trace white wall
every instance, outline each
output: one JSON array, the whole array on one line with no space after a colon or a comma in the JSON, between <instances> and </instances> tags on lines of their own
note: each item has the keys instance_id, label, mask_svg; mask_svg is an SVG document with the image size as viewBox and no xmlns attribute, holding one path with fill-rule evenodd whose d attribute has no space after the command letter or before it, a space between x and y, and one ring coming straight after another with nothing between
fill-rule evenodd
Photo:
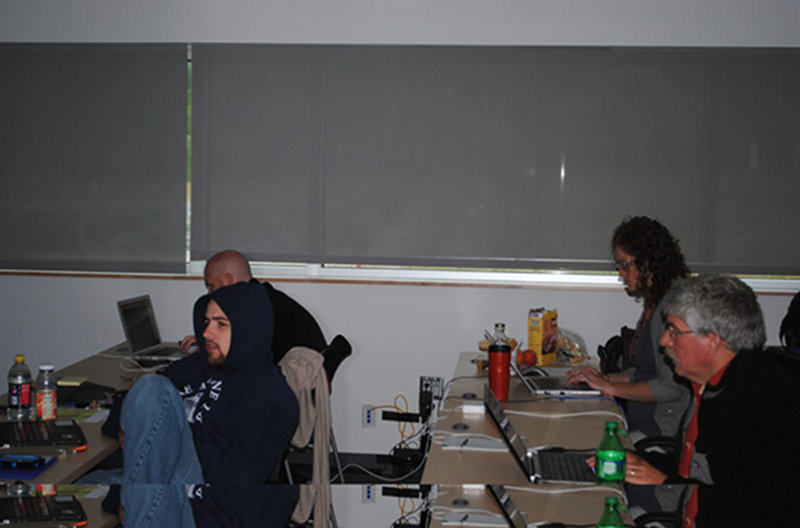
<instances>
[{"instance_id":1,"label":"white wall","mask_svg":"<svg viewBox=\"0 0 800 528\"><path fill-rule=\"evenodd\" d=\"M338 332L346 335L355 351L341 366L334 379L332 399L333 422L340 450L385 453L400 439L395 423L383 422L373 429L361 429L360 421L361 404L391 404L398 393L406 394L412 411L416 411L419 375L451 376L460 351L474 350L485 328L490 329L495 321L506 321L510 335L524 338L527 309L540 306L558 308L560 325L578 331L585 339L593 357L597 346L624 325L634 325L641 308L620 289L595 290L473 286L440 286L283 282L273 281L277 287L293 296L313 312L329 339ZM195 299L204 292L201 279L133 279L0 275L3 306L0 327L3 354L0 369L11 365L13 353L25 353L32 368L45 361L62 367L124 340L115 302L120 299L150 293L164 339L177 339L190 332L191 308ZM361 486L336 487L333 500L341 527L387 526L401 514L395 500L379 496L375 504L361 504ZM777 344L777 329L789 303L790 295L759 295L767 324L769 341Z\"/></svg>"},{"instance_id":2,"label":"white wall","mask_svg":"<svg viewBox=\"0 0 800 528\"><path fill-rule=\"evenodd\" d=\"M558 309L560 325L581 333L592 356L604 341L623 325L634 326L641 307L619 290L595 290L473 286L443 286L285 282L272 282L309 308L320 323L328 339L341 332L353 343L354 354L341 365L334 382L332 403L337 440L342 450L386 452L399 438L395 425L386 422L373 429L360 429L361 404L389 404L401 393L407 396L412 411L416 411L419 375L437 375L449 379L460 351L475 349L484 329L490 329L495 321L505 321L510 335L526 340L526 318L529 308L544 306ZM4 307L0 325L5 363L10 366L15 353L25 353L32 368L43 362L52 362L59 368L125 340L115 305L119 299L150 293L164 340L176 340L191 332L191 308L196 298L204 292L202 279L130 279L0 275L0 285ZM769 341L777 344L777 330L791 296L787 295L760 295L766 319Z\"/></svg>"},{"instance_id":3,"label":"white wall","mask_svg":"<svg viewBox=\"0 0 800 528\"><path fill-rule=\"evenodd\" d=\"M398 0L245 0L232 2L217 0L4 0L0 5L0 42L244 42L275 43L503 45L736 46L797 47L800 43L800 2L793 0Z\"/></svg>"}]
</instances>

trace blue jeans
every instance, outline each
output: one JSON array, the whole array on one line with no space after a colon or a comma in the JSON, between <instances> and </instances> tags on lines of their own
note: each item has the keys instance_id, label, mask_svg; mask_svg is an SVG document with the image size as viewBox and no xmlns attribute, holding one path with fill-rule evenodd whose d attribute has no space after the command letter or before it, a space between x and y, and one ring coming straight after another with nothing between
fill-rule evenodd
<instances>
[{"instance_id":1,"label":"blue jeans","mask_svg":"<svg viewBox=\"0 0 800 528\"><path fill-rule=\"evenodd\" d=\"M159 375L147 375L138 380L125 397L121 415L121 428L124 433L124 465L122 478L121 499L125 512L125 525L137 527L160 526L173 526L183 528L194 528L194 523L186 486L203 483L203 477L189 425L185 417L182 400L169 379Z\"/></svg>"}]
</instances>

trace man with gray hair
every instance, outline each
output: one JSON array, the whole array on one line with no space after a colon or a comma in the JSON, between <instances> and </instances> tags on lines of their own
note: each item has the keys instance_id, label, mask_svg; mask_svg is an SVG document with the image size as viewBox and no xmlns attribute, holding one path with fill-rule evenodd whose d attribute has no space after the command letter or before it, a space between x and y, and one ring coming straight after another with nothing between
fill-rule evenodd
<instances>
[{"instance_id":1,"label":"man with gray hair","mask_svg":"<svg viewBox=\"0 0 800 528\"><path fill-rule=\"evenodd\" d=\"M635 484L694 483L684 505L683 526L759 526L778 521L785 525L800 526L800 503L797 499L795 483L800 475L800 459L795 452L800 444L800 376L796 360L779 356L763 348L766 338L762 312L754 292L739 279L723 274L682 279L675 283L664 299L661 310L667 325L660 343L674 363L675 373L691 381L694 393L693 404L687 413L679 461L657 468L633 453L628 456L626 481Z\"/></svg>"}]
</instances>

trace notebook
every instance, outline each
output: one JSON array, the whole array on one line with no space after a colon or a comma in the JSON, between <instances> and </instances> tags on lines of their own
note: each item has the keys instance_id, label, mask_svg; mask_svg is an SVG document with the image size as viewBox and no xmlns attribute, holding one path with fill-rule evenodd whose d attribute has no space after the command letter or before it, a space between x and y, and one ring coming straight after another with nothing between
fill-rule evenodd
<instances>
[{"instance_id":1,"label":"notebook","mask_svg":"<svg viewBox=\"0 0 800 528\"><path fill-rule=\"evenodd\" d=\"M500 431L503 438L523 472L530 482L594 483L595 479L593 471L586 463L586 459L591 455L591 451L583 452L568 452L553 449L533 451L528 450L523 439L519 434L497 398L486 384L484 391L484 399L485 407Z\"/></svg>"},{"instance_id":2,"label":"notebook","mask_svg":"<svg viewBox=\"0 0 800 528\"><path fill-rule=\"evenodd\" d=\"M181 350L177 343L162 343L149 294L120 301L117 304L124 332L130 347L132 355L136 356L137 361L144 366L151 366L181 359L183 355Z\"/></svg>"},{"instance_id":3,"label":"notebook","mask_svg":"<svg viewBox=\"0 0 800 528\"><path fill-rule=\"evenodd\" d=\"M56 495L52 496L42 496L0 497L0 525L9 525L30 528L72 526L85 526L87 522L87 517L79 501L73 495Z\"/></svg>"},{"instance_id":4,"label":"notebook","mask_svg":"<svg viewBox=\"0 0 800 528\"><path fill-rule=\"evenodd\" d=\"M511 366L515 373L524 383L532 395L563 396L600 396L603 392L593 388L583 382L575 384L568 384L566 376L547 376L525 375L521 373L514 361L511 361Z\"/></svg>"},{"instance_id":5,"label":"notebook","mask_svg":"<svg viewBox=\"0 0 800 528\"><path fill-rule=\"evenodd\" d=\"M72 420L57 419L46 421L16 421L0 422L0 453L44 453L57 451L63 449L75 451L81 451L87 449L87 441L80 426Z\"/></svg>"}]
</instances>

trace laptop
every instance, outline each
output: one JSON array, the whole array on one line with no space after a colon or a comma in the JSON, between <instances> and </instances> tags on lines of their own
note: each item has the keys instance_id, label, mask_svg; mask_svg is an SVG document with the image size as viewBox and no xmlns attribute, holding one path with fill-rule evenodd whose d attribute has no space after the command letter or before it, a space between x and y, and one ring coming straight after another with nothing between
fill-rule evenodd
<instances>
[{"instance_id":1,"label":"laptop","mask_svg":"<svg viewBox=\"0 0 800 528\"><path fill-rule=\"evenodd\" d=\"M602 395L602 391L593 388L584 382L573 384L568 384L566 376L548 376L528 375L522 374L513 360L511 366L515 373L524 383L532 395L540 396L544 395L549 396L598 396Z\"/></svg>"},{"instance_id":2,"label":"laptop","mask_svg":"<svg viewBox=\"0 0 800 528\"><path fill-rule=\"evenodd\" d=\"M118 308L124 332L130 347L131 353L142 366L150 366L180 360L184 355L177 343L165 343L161 341L151 301L149 295L142 295L134 298L118 301Z\"/></svg>"},{"instance_id":3,"label":"laptop","mask_svg":"<svg viewBox=\"0 0 800 528\"><path fill-rule=\"evenodd\" d=\"M52 496L34 496L0 497L0 525L16 526L34 528L42 528L86 526L88 521L85 511L79 501L73 495L56 495Z\"/></svg>"},{"instance_id":4,"label":"laptop","mask_svg":"<svg viewBox=\"0 0 800 528\"><path fill-rule=\"evenodd\" d=\"M511 528L527 528L527 523L521 511L516 506L507 491L503 485L487 485L487 489L500 508L508 523Z\"/></svg>"},{"instance_id":5,"label":"laptop","mask_svg":"<svg viewBox=\"0 0 800 528\"><path fill-rule=\"evenodd\" d=\"M0 422L0 453L15 453L52 452L64 449L75 451L81 451L87 449L87 441L80 426L73 420L56 419L47 421L16 421Z\"/></svg>"},{"instance_id":6,"label":"laptop","mask_svg":"<svg viewBox=\"0 0 800 528\"><path fill-rule=\"evenodd\" d=\"M500 431L503 438L523 472L530 482L534 483L543 482L553 482L578 484L595 483L595 476L593 470L586 463L586 459L593 453L594 449L583 452L569 452L557 449L533 450L528 450L523 439L519 434L497 398L487 384L484 390L484 399L485 407Z\"/></svg>"}]
</instances>

